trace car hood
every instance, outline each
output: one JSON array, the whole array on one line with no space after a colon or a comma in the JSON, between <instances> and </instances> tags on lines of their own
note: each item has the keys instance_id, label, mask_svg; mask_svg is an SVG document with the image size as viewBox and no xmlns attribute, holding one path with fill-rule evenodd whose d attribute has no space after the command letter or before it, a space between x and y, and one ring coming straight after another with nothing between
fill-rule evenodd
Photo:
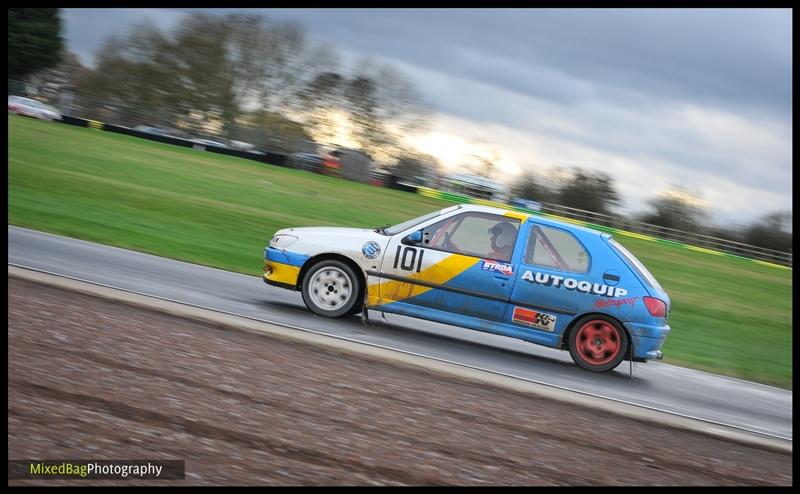
<instances>
[{"instance_id":1,"label":"car hood","mask_svg":"<svg viewBox=\"0 0 800 494\"><path fill-rule=\"evenodd\" d=\"M389 239L389 237L378 233L371 229L348 228L342 227L300 227L296 228L289 228L280 230L274 235L292 235L302 239L316 238L319 239L347 239L368 241L373 240L383 243Z\"/></svg>"}]
</instances>

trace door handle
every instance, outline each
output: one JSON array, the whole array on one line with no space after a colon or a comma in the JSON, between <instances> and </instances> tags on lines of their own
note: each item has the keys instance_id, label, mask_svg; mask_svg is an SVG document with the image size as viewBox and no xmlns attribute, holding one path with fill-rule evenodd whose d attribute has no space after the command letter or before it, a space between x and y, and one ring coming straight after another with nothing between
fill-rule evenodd
<instances>
[{"instance_id":1,"label":"door handle","mask_svg":"<svg viewBox=\"0 0 800 494\"><path fill-rule=\"evenodd\" d=\"M504 288L506 287L506 283L510 280L510 277L499 275L495 275L494 277L496 281L500 286L500 287Z\"/></svg>"}]
</instances>

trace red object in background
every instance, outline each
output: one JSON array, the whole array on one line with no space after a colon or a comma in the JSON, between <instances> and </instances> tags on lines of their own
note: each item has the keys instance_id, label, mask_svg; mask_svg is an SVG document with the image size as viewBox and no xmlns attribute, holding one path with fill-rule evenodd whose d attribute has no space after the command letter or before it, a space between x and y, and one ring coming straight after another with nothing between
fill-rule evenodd
<instances>
[{"instance_id":1,"label":"red object in background","mask_svg":"<svg viewBox=\"0 0 800 494\"><path fill-rule=\"evenodd\" d=\"M341 171L341 165L340 160L332 156L325 156L323 161L322 172L323 174L332 175L339 175Z\"/></svg>"}]
</instances>

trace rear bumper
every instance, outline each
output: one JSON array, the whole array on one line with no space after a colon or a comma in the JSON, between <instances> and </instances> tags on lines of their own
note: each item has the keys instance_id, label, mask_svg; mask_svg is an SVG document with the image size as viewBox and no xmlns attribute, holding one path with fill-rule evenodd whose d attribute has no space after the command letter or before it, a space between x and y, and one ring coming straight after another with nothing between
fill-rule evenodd
<instances>
[{"instance_id":1,"label":"rear bumper","mask_svg":"<svg viewBox=\"0 0 800 494\"><path fill-rule=\"evenodd\" d=\"M663 358L663 354L661 349L671 328L667 325L658 326L628 322L624 324L632 338L633 352L632 357L637 360L659 360Z\"/></svg>"}]
</instances>

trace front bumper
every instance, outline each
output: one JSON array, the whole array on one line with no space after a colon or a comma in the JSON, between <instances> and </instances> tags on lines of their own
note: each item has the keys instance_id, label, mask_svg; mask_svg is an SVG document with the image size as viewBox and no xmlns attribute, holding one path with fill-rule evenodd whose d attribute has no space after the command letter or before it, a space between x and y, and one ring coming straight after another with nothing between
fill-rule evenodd
<instances>
[{"instance_id":1,"label":"front bumper","mask_svg":"<svg viewBox=\"0 0 800 494\"><path fill-rule=\"evenodd\" d=\"M263 280L270 285L288 289L295 290L298 284L300 271L308 256L305 256L271 248L267 248L265 252Z\"/></svg>"},{"instance_id":2,"label":"front bumper","mask_svg":"<svg viewBox=\"0 0 800 494\"><path fill-rule=\"evenodd\" d=\"M632 357L637 360L659 360L663 358L663 354L661 350L666 338L670 331L670 326L666 325L657 326L637 323L628 322L623 324L631 335L633 348Z\"/></svg>"}]
</instances>

